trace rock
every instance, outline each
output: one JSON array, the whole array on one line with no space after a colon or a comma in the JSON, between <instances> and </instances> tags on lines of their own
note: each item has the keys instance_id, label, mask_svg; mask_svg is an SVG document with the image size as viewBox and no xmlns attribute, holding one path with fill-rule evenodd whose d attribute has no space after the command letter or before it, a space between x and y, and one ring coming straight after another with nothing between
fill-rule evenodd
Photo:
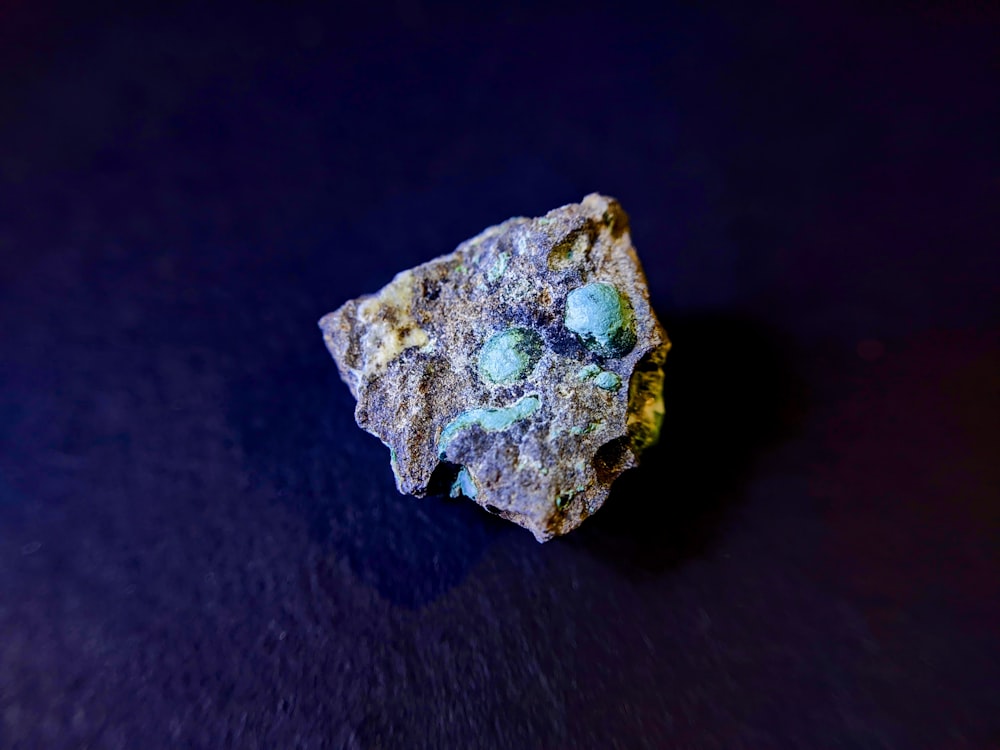
<instances>
[{"instance_id":1,"label":"rock","mask_svg":"<svg viewBox=\"0 0 1000 750\"><path fill-rule=\"evenodd\" d=\"M574 529L603 504L616 477L637 464L640 453L657 440L663 413L663 364L670 344L649 303L644 275L630 240L627 216L615 200L592 193L579 204L566 205L536 219L513 218L462 243L454 252L399 274L378 293L353 300L319 320L324 340L357 403L356 421L390 448L391 464L399 492L422 496L434 493L467 496L489 511L529 529L540 542Z\"/></svg>"}]
</instances>

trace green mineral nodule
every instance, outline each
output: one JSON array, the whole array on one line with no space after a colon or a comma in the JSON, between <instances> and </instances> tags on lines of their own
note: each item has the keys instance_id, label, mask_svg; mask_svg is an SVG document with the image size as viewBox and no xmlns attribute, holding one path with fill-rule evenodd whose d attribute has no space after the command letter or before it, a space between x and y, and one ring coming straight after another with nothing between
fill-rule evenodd
<instances>
[{"instance_id":1,"label":"green mineral nodule","mask_svg":"<svg viewBox=\"0 0 1000 750\"><path fill-rule=\"evenodd\" d=\"M601 389L610 391L617 390L621 384L621 379L616 373L608 371L602 371L594 379L594 384Z\"/></svg>"},{"instance_id":2,"label":"green mineral nodule","mask_svg":"<svg viewBox=\"0 0 1000 750\"><path fill-rule=\"evenodd\" d=\"M564 322L566 328L575 333L588 348L603 356L616 358L626 355L636 345L635 322L632 306L627 297L611 284L603 282L594 282L573 290L567 295Z\"/></svg>"},{"instance_id":3,"label":"green mineral nodule","mask_svg":"<svg viewBox=\"0 0 1000 750\"><path fill-rule=\"evenodd\" d=\"M617 373L610 371L603 370L595 364L589 364L582 368L577 373L577 379L583 381L589 381L601 389L611 391L617 390L621 385L621 378Z\"/></svg>"},{"instance_id":4,"label":"green mineral nodule","mask_svg":"<svg viewBox=\"0 0 1000 750\"><path fill-rule=\"evenodd\" d=\"M530 375L543 352L543 342L537 333L529 329L517 327L511 327L492 336L482 347L478 362L479 376L486 382L496 384L507 384L523 379Z\"/></svg>"}]
</instances>

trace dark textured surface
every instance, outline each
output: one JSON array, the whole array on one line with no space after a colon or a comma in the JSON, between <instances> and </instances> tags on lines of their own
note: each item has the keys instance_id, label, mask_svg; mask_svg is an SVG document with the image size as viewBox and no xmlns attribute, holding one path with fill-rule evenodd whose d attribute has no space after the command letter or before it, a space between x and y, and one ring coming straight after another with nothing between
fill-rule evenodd
<instances>
[{"instance_id":1,"label":"dark textured surface","mask_svg":"<svg viewBox=\"0 0 1000 750\"><path fill-rule=\"evenodd\" d=\"M987 748L998 739L997 394L997 19L975 4L770 6L745 13L721 5L627 14L589 5L489 13L408 2L352 14L311 5L170 8L4 3L0 24L0 747L394 747ZM628 207L656 306L672 338L665 440L646 467L622 478L606 507L576 534L544 546L465 502L400 498L385 467L384 447L353 425L351 402L315 332L315 320L335 303L449 249L499 217L537 213L596 189L616 196Z\"/></svg>"}]
</instances>

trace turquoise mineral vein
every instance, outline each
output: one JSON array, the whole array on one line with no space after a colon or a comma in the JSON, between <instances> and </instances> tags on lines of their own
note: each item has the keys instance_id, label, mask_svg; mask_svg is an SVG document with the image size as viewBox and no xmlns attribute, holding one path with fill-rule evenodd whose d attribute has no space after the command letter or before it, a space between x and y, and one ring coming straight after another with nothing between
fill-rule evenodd
<instances>
[{"instance_id":1,"label":"turquoise mineral vein","mask_svg":"<svg viewBox=\"0 0 1000 750\"><path fill-rule=\"evenodd\" d=\"M463 430L477 425L487 432L501 431L507 429L516 422L525 419L535 412L542 405L539 397L535 395L529 395L523 397L512 405L508 407L496 408L474 408L462 412L443 428L438 444L438 450L439 458L445 459L449 443Z\"/></svg>"},{"instance_id":2,"label":"turquoise mineral vein","mask_svg":"<svg viewBox=\"0 0 1000 750\"><path fill-rule=\"evenodd\" d=\"M478 491L477 487L466 467L463 466L459 471L452 485L450 492L450 497L458 497L460 494L473 499L477 498Z\"/></svg>"}]
</instances>

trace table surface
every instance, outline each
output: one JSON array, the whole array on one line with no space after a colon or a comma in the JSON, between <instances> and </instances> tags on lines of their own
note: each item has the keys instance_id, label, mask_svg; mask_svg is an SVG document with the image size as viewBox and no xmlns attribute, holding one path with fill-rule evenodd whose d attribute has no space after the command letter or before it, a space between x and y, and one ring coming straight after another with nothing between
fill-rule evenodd
<instances>
[{"instance_id":1,"label":"table surface","mask_svg":"<svg viewBox=\"0 0 1000 750\"><path fill-rule=\"evenodd\" d=\"M409 748L988 748L1000 738L998 514L998 181L997 15L980 4L773 3L742 11L736 2L626 9L603 3L505 4L495 11L414 0L349 10L319 4L39 3L0 9L0 747ZM617 196L628 211L655 305L676 344L668 362L665 436L643 467L622 477L606 507L572 536L546 544L462 501L397 495L383 446L353 424L353 403L322 344L317 318L510 215L538 215L594 190Z\"/></svg>"}]
</instances>

